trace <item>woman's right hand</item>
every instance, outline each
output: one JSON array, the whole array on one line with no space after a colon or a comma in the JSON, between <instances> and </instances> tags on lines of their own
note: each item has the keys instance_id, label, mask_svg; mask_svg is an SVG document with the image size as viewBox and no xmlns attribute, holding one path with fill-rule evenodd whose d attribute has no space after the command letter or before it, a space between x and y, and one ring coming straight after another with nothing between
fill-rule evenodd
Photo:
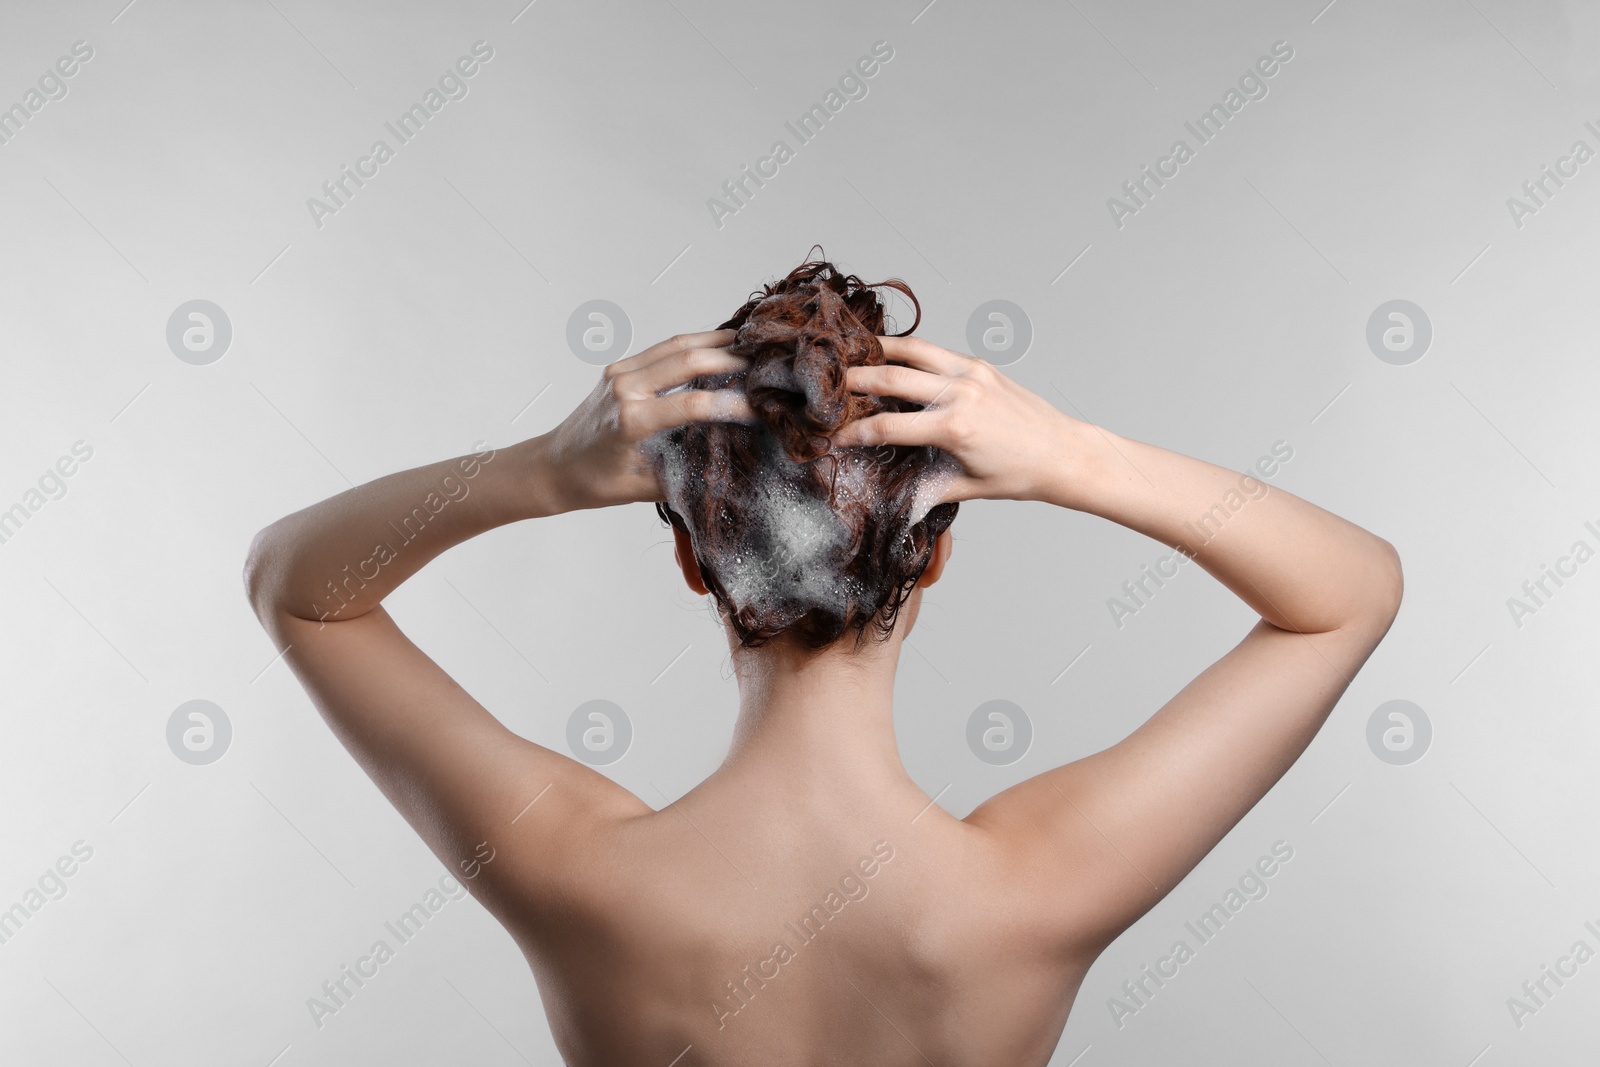
<instances>
[{"instance_id":1,"label":"woman's right hand","mask_svg":"<svg viewBox=\"0 0 1600 1067\"><path fill-rule=\"evenodd\" d=\"M833 435L832 446L931 445L951 454L963 468L943 491L940 502L980 499L1041 500L1069 467L1087 424L1068 417L1038 395L1016 383L987 361L952 352L918 337L879 337L887 358L905 364L849 367L846 382L852 391L900 398L924 405L922 411L882 413L851 423Z\"/></svg>"}]
</instances>

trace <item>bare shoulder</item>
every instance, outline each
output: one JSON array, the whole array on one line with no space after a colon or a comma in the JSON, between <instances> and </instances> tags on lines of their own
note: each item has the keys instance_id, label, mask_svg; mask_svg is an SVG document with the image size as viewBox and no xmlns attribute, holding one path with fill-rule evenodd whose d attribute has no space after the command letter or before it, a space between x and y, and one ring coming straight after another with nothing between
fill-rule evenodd
<instances>
[{"instance_id":1,"label":"bare shoulder","mask_svg":"<svg viewBox=\"0 0 1600 1067\"><path fill-rule=\"evenodd\" d=\"M988 799L961 820L995 874L995 884L1005 886L1011 906L1037 938L1048 943L1065 959L1089 962L1115 938L1096 906L1107 879L1106 853L1115 849L1085 820L1064 822L1051 816L1063 799L1048 788L1050 783L1031 778Z\"/></svg>"},{"instance_id":2,"label":"bare shoulder","mask_svg":"<svg viewBox=\"0 0 1600 1067\"><path fill-rule=\"evenodd\" d=\"M473 893L504 923L526 933L570 909L570 900L593 893L596 887L605 884L611 849L607 847L633 822L654 812L644 800L593 768L573 760L534 760L514 789L502 789L494 821L484 829L470 869Z\"/></svg>"},{"instance_id":3,"label":"bare shoulder","mask_svg":"<svg viewBox=\"0 0 1600 1067\"><path fill-rule=\"evenodd\" d=\"M1347 626L1321 632L1288 631L1261 618L1232 649L1190 682L1124 739L1102 750L1040 773L990 798L968 817L968 822L991 831L1012 855L1036 855L1043 870L1055 869L1062 880L1061 918L1097 942L1107 945L1171 891L1268 792L1311 743L1333 707L1384 634L1393 613L1374 613Z\"/></svg>"}]
</instances>

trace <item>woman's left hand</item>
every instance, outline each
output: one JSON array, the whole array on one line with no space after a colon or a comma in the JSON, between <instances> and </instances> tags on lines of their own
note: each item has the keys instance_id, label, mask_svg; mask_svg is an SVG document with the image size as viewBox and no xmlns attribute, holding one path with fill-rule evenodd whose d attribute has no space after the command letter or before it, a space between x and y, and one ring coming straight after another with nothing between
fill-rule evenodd
<instances>
[{"instance_id":1,"label":"woman's left hand","mask_svg":"<svg viewBox=\"0 0 1600 1067\"><path fill-rule=\"evenodd\" d=\"M756 419L742 389L686 390L660 395L701 375L746 370L750 361L727 352L737 331L725 330L678 335L606 367L595 389L561 424L544 435L545 454L563 510L598 508L619 504L662 500L663 491L648 455L639 446L655 433L691 422L751 422Z\"/></svg>"}]
</instances>

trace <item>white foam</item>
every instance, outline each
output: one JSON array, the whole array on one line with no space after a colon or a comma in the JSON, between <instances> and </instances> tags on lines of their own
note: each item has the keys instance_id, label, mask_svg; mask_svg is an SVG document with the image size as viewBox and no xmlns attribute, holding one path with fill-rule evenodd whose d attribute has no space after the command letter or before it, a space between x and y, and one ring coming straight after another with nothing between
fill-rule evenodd
<instances>
[{"instance_id":1,"label":"white foam","mask_svg":"<svg viewBox=\"0 0 1600 1067\"><path fill-rule=\"evenodd\" d=\"M941 451L936 462L919 474L916 481L916 489L912 507L908 513L907 529L921 521L933 507L937 506L954 478L962 469L959 463L950 453Z\"/></svg>"},{"instance_id":2,"label":"white foam","mask_svg":"<svg viewBox=\"0 0 1600 1067\"><path fill-rule=\"evenodd\" d=\"M752 608L765 617L782 614L795 618L816 607L842 616L867 593L859 581L845 573L853 537L838 512L858 507L880 511L885 505L873 475L889 454L870 448L844 448L819 461L822 474L833 482L833 501L817 496L803 483L811 465L793 461L773 436L763 434L761 464L765 476L751 484L722 488L729 513L741 517L738 530L726 549L704 543L690 526L696 556L716 572L734 612ZM645 452L658 460L667 503L686 519L695 512L685 499L691 486L703 492L707 471L694 469L668 430L644 443ZM941 460L919 476L909 521L898 533L904 535L936 505L960 464L942 453Z\"/></svg>"}]
</instances>

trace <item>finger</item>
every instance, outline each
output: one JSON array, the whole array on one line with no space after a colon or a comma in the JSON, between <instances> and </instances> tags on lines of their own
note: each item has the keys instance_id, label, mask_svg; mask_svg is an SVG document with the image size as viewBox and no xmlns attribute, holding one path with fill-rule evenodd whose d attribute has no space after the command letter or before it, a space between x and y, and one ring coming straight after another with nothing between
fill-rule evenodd
<instances>
[{"instance_id":1,"label":"finger","mask_svg":"<svg viewBox=\"0 0 1600 1067\"><path fill-rule=\"evenodd\" d=\"M910 336L879 336L879 340L887 357L925 371L959 377L975 361L971 358L945 349L922 338Z\"/></svg>"},{"instance_id":2,"label":"finger","mask_svg":"<svg viewBox=\"0 0 1600 1067\"><path fill-rule=\"evenodd\" d=\"M608 365L607 372L613 375L630 372L657 362L662 359L689 349L723 347L731 344L738 331L730 329L705 332L680 334L652 346L634 355Z\"/></svg>"},{"instance_id":3,"label":"finger","mask_svg":"<svg viewBox=\"0 0 1600 1067\"><path fill-rule=\"evenodd\" d=\"M940 445L941 423L937 413L924 410L916 412L894 412L878 414L846 425L832 436L833 447L869 447L881 445Z\"/></svg>"},{"instance_id":4,"label":"finger","mask_svg":"<svg viewBox=\"0 0 1600 1067\"><path fill-rule=\"evenodd\" d=\"M637 406L636 422L630 432L641 439L661 431L696 422L733 423L753 424L759 420L742 389L725 389L721 390L689 390L631 402Z\"/></svg>"},{"instance_id":5,"label":"finger","mask_svg":"<svg viewBox=\"0 0 1600 1067\"><path fill-rule=\"evenodd\" d=\"M923 404L934 403L949 387L952 380L941 375L898 365L873 366L860 365L848 368L845 383L850 390L880 396L892 396Z\"/></svg>"},{"instance_id":6,"label":"finger","mask_svg":"<svg viewBox=\"0 0 1600 1067\"><path fill-rule=\"evenodd\" d=\"M727 348L702 347L686 349L630 372L623 372L614 379L619 397L653 397L664 391L681 386L702 375L741 372L749 368L750 359L731 354Z\"/></svg>"}]
</instances>

